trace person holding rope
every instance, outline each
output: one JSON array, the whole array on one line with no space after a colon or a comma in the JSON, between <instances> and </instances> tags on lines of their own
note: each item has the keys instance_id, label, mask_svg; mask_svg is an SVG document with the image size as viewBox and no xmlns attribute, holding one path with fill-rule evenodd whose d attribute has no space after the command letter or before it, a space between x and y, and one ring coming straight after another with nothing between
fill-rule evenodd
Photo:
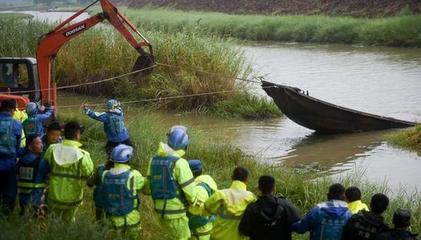
<instances>
[{"instance_id":1,"label":"person holding rope","mask_svg":"<svg viewBox=\"0 0 421 240\"><path fill-rule=\"evenodd\" d=\"M129 134L124 122L124 117L120 102L114 99L109 99L106 104L107 111L99 113L94 111L86 106L86 104L83 105L85 113L91 118L103 123L103 128L105 133L107 137L107 142L105 148L106 152L109 157L113 148L120 144L124 144L129 146L133 146L133 145L130 139Z\"/></svg>"}]
</instances>

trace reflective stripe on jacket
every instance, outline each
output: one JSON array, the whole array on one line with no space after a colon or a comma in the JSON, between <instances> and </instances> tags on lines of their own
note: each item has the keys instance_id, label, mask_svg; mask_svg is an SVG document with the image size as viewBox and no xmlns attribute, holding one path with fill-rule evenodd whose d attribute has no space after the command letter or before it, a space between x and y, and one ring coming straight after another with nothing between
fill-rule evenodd
<instances>
[{"instance_id":1,"label":"reflective stripe on jacket","mask_svg":"<svg viewBox=\"0 0 421 240\"><path fill-rule=\"evenodd\" d=\"M89 177L93 172L93 163L88 152L84 150L80 149L81 143L71 140L63 140L63 143L52 144L47 150L44 156L45 160L49 163L51 169L48 193L48 199L52 204L56 204L62 206L75 206L82 202L85 179Z\"/></svg>"},{"instance_id":2,"label":"reflective stripe on jacket","mask_svg":"<svg viewBox=\"0 0 421 240\"><path fill-rule=\"evenodd\" d=\"M242 216L247 206L256 200L256 198L254 194L246 190L246 184L240 181L233 181L230 188L216 191L204 204L204 214L216 214L216 219L211 235L211 239L224 239L228 240L247 239L237 230Z\"/></svg>"}]
</instances>

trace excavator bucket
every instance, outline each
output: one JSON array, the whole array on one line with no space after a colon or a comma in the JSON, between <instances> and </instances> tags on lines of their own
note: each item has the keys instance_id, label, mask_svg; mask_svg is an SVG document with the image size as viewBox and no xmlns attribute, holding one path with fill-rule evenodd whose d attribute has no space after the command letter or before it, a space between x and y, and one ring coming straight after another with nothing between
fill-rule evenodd
<instances>
[{"instance_id":1,"label":"excavator bucket","mask_svg":"<svg viewBox=\"0 0 421 240\"><path fill-rule=\"evenodd\" d=\"M137 59L132 69L132 71L139 71L138 73L134 74L134 77L137 78L148 76L152 71L154 69L152 68L155 63L153 55L145 51L137 58Z\"/></svg>"}]
</instances>

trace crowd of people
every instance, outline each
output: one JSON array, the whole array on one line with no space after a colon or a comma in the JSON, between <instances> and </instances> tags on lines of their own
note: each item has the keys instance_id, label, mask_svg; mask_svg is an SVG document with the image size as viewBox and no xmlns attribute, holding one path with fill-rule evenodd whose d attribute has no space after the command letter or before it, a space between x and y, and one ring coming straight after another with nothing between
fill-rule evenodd
<instances>
[{"instance_id":1,"label":"crowd of people","mask_svg":"<svg viewBox=\"0 0 421 240\"><path fill-rule=\"evenodd\" d=\"M381 193L373 195L368 206L361 201L361 190L355 186L346 188L338 183L331 185L328 190L326 201L318 204L302 217L297 207L284 197L276 196L276 182L274 177L267 175L261 176L258 180L258 197L247 189L249 178L249 172L245 167L237 166L232 173L232 182L229 188L219 189L214 179L209 175L205 174L203 162L199 159L187 160L183 158L190 142L186 127L179 125L174 126L168 131L166 141L159 144L156 154L150 159L145 177L137 170L129 166L135 152L125 124L122 109L118 101L112 99L106 102L107 112L96 112L85 106L86 115L103 123L107 141L105 148L108 157L102 163L95 167L88 150L83 148L80 139L82 132L80 124L75 121L66 122L63 130L59 123L50 120L55 110L51 107L42 108L35 103L29 103L26 108L26 114L17 110L15 101L5 100L1 102L0 113L0 201L3 216L11 215L18 195L21 215L31 214L35 217L44 217L47 213L70 223L76 221L76 213L82 203L86 184L93 189L93 199L97 221L109 221L114 230L121 233L126 239L142 239L142 225L142 214L139 198L141 193L151 196L157 217L168 239L210 239L221 240L260 239L264 240L279 239L292 239L292 232L301 234L309 232L311 240L364 240L395 239L404 240L417 239L417 236L409 231L411 214L407 209L397 209L393 216L393 228L386 224L382 215L389 205L389 198Z\"/></svg>"}]
</instances>

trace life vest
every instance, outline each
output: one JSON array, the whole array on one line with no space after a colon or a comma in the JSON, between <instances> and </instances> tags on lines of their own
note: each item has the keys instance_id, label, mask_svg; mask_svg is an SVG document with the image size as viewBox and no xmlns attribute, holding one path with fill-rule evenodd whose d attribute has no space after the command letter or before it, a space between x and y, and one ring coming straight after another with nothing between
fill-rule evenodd
<instances>
[{"instance_id":1,"label":"life vest","mask_svg":"<svg viewBox=\"0 0 421 240\"><path fill-rule=\"evenodd\" d=\"M13 132L13 127L14 121L11 117L9 118L4 118L0 119L0 154L8 155L12 155L16 154L16 138Z\"/></svg>"},{"instance_id":2,"label":"life vest","mask_svg":"<svg viewBox=\"0 0 421 240\"><path fill-rule=\"evenodd\" d=\"M155 200L157 199L166 200L175 198L179 196L177 189L178 189L178 185L176 181L173 176L173 170L177 161L180 158L177 156L164 156L166 157L158 156L154 156L151 162L150 184L151 194L153 199Z\"/></svg>"},{"instance_id":3,"label":"life vest","mask_svg":"<svg viewBox=\"0 0 421 240\"><path fill-rule=\"evenodd\" d=\"M103 174L102 184L103 186L102 190L103 194L102 203L99 204L104 207L104 211L109 215L114 216L124 216L132 212L135 207L135 202L138 204L137 195L134 191L134 177L130 178L131 172L130 170L125 171L125 172L115 175L109 171L105 171Z\"/></svg>"},{"instance_id":4,"label":"life vest","mask_svg":"<svg viewBox=\"0 0 421 240\"><path fill-rule=\"evenodd\" d=\"M45 188L45 183L36 183L36 178L38 174L39 166L42 158L39 156L33 161L29 163L24 163L22 160L18 162L17 166L18 176L18 185L17 185L20 191L21 192L26 193L30 193L32 190L37 189L41 189Z\"/></svg>"},{"instance_id":5,"label":"life vest","mask_svg":"<svg viewBox=\"0 0 421 240\"><path fill-rule=\"evenodd\" d=\"M109 116L109 121L108 125L109 131L112 136L115 136L122 132L126 131L125 125L124 124L123 117L119 115L112 113L110 113Z\"/></svg>"},{"instance_id":6,"label":"life vest","mask_svg":"<svg viewBox=\"0 0 421 240\"><path fill-rule=\"evenodd\" d=\"M104 196L104 187L101 180L102 176L106 169L104 168L106 168L104 164L102 164L98 166L97 171L95 174L96 179L95 180L95 187L93 190L93 198L95 205L96 208L100 208L103 209L104 207L104 200L103 202Z\"/></svg>"},{"instance_id":7,"label":"life vest","mask_svg":"<svg viewBox=\"0 0 421 240\"><path fill-rule=\"evenodd\" d=\"M38 123L36 115L31 115L33 116L29 116L26 120L24 120L22 124L23 126L24 132L26 136L33 135L37 135L39 136L41 132L42 134L43 129L38 129Z\"/></svg>"},{"instance_id":8,"label":"life vest","mask_svg":"<svg viewBox=\"0 0 421 240\"><path fill-rule=\"evenodd\" d=\"M215 217L214 215L210 216L207 216L193 215L189 213L188 212L189 224L189 228L193 230L206 225L207 223L215 221ZM203 182L201 182L197 185L202 187L207 191L209 198L214 192L209 186L209 185Z\"/></svg>"},{"instance_id":9,"label":"life vest","mask_svg":"<svg viewBox=\"0 0 421 240\"><path fill-rule=\"evenodd\" d=\"M320 228L320 239L327 240L334 240L341 239L343 229L348 219L345 213L341 217L336 216L332 216L325 212L320 209L319 208Z\"/></svg>"}]
</instances>

